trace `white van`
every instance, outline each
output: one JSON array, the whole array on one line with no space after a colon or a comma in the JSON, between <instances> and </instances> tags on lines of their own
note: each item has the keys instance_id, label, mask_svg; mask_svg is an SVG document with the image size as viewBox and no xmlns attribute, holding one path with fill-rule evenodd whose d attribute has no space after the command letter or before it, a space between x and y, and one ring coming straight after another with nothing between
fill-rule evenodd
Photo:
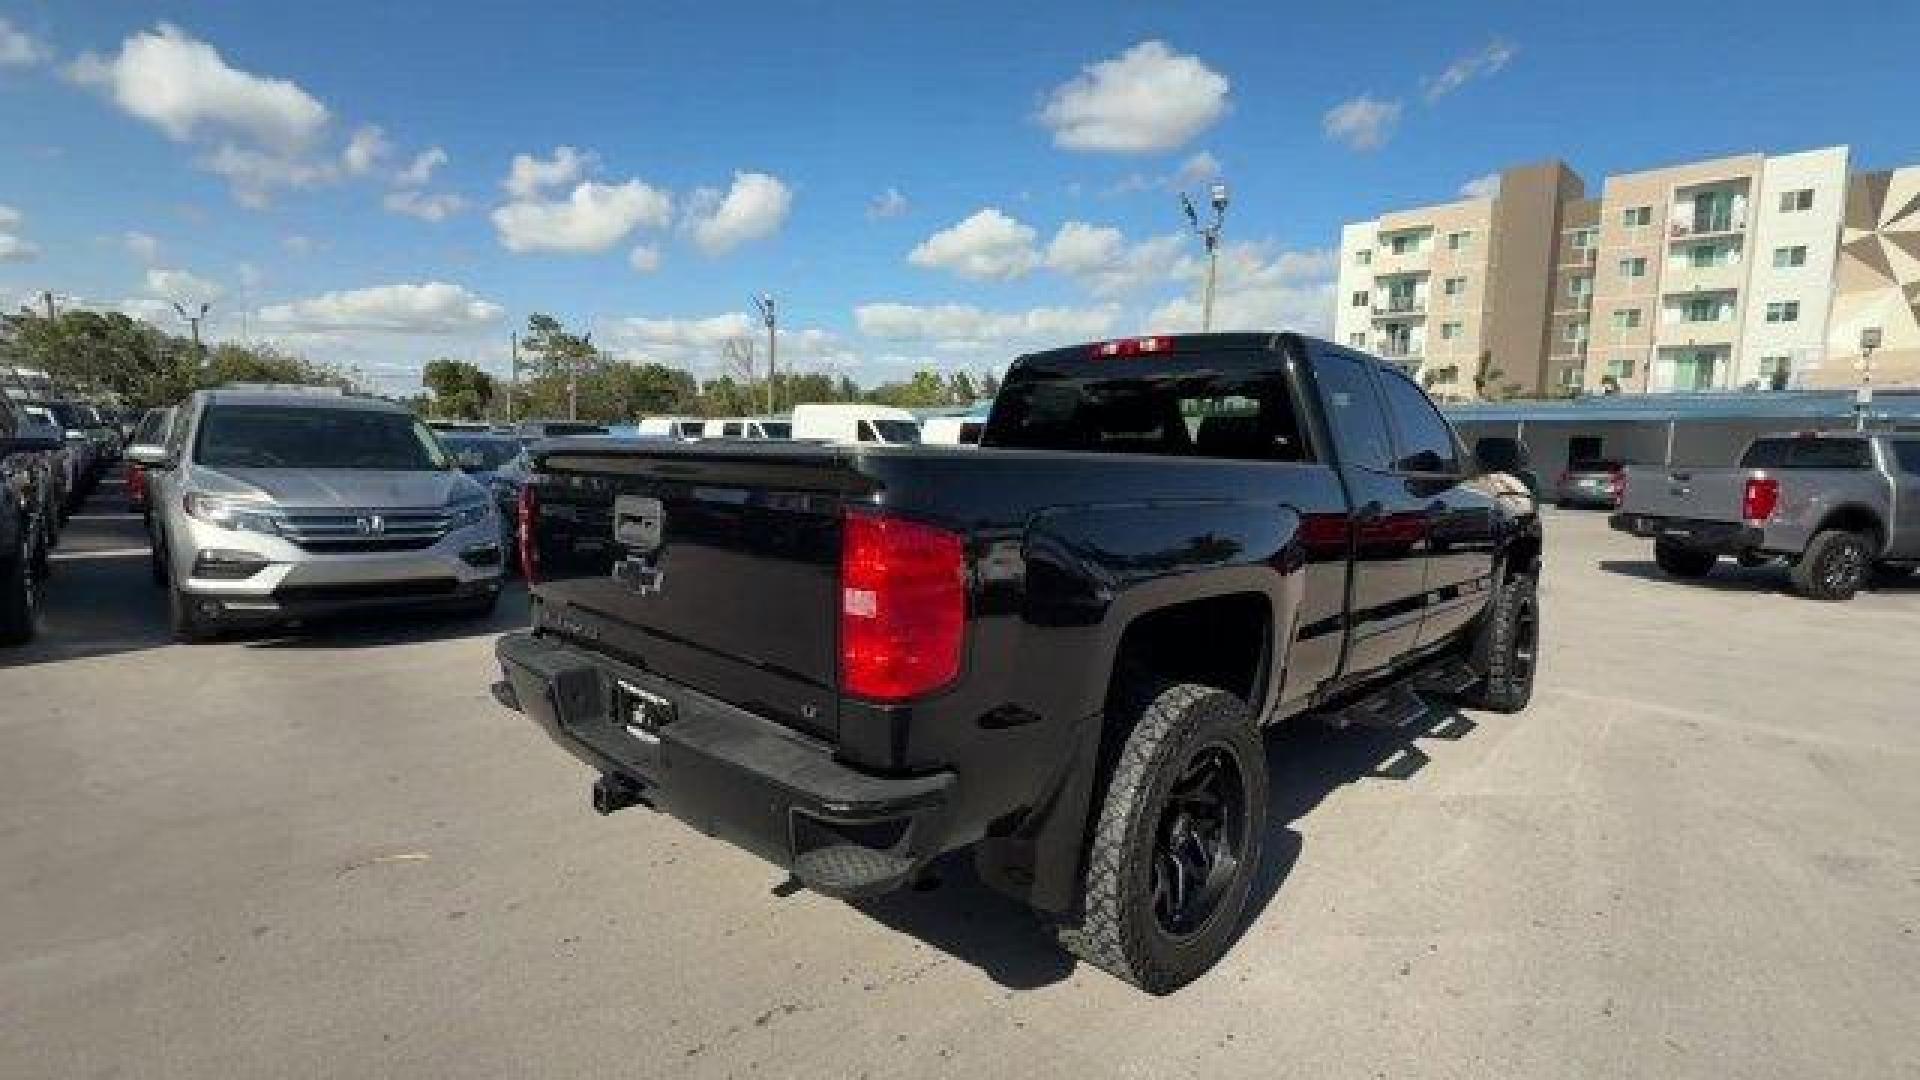
<instances>
[{"instance_id":1,"label":"white van","mask_svg":"<svg viewBox=\"0 0 1920 1080\"><path fill-rule=\"evenodd\" d=\"M981 415L932 416L923 423L923 441L928 444L943 445L978 445L986 422L986 417Z\"/></svg>"},{"instance_id":2,"label":"white van","mask_svg":"<svg viewBox=\"0 0 1920 1080\"><path fill-rule=\"evenodd\" d=\"M683 441L690 441L702 438L707 421L696 417L664 415L643 417L636 426L636 433L641 437L665 438Z\"/></svg>"},{"instance_id":3,"label":"white van","mask_svg":"<svg viewBox=\"0 0 1920 1080\"><path fill-rule=\"evenodd\" d=\"M905 409L858 403L808 403L794 406L792 417L792 435L793 439L890 445L912 445L921 442L921 430L917 418Z\"/></svg>"},{"instance_id":4,"label":"white van","mask_svg":"<svg viewBox=\"0 0 1920 1080\"><path fill-rule=\"evenodd\" d=\"M759 440L785 440L792 438L792 425L787 417L738 417L707 421L706 437Z\"/></svg>"}]
</instances>

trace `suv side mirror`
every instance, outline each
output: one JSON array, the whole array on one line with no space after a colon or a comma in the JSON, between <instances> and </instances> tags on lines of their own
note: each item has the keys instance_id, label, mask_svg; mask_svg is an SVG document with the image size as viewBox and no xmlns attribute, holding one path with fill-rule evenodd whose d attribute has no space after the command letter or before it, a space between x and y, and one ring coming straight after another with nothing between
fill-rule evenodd
<instances>
[{"instance_id":1,"label":"suv side mirror","mask_svg":"<svg viewBox=\"0 0 1920 1080\"><path fill-rule=\"evenodd\" d=\"M127 449L126 456L129 461L147 468L161 467L165 465L167 458L166 448L161 444L133 444Z\"/></svg>"},{"instance_id":2,"label":"suv side mirror","mask_svg":"<svg viewBox=\"0 0 1920 1080\"><path fill-rule=\"evenodd\" d=\"M1475 441L1474 458L1479 472L1502 472L1518 476L1530 470L1530 457L1524 444L1516 438L1499 436L1488 436Z\"/></svg>"}]
</instances>

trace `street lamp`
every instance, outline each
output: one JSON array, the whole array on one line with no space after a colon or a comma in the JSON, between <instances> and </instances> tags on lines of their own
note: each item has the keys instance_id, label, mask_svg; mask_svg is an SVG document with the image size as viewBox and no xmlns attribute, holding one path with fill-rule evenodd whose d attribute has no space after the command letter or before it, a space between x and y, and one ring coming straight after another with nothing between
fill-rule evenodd
<instances>
[{"instance_id":1,"label":"street lamp","mask_svg":"<svg viewBox=\"0 0 1920 1080\"><path fill-rule=\"evenodd\" d=\"M180 317L190 325L197 360L201 362L205 360L200 331L201 323L210 309L210 303L206 302L199 304L197 314L190 314L189 309L178 301L173 301L172 305Z\"/></svg>"},{"instance_id":2,"label":"street lamp","mask_svg":"<svg viewBox=\"0 0 1920 1080\"><path fill-rule=\"evenodd\" d=\"M769 292L749 298L767 331L768 357L767 414L771 416L776 413L775 385L777 338L777 316L775 299Z\"/></svg>"},{"instance_id":3,"label":"street lamp","mask_svg":"<svg viewBox=\"0 0 1920 1080\"><path fill-rule=\"evenodd\" d=\"M1862 377L1861 386L1857 389L1855 405L1857 430L1865 430L1873 397L1871 355L1882 344L1882 327L1874 326L1862 328L1859 341L1862 357L1858 366Z\"/></svg>"},{"instance_id":4,"label":"street lamp","mask_svg":"<svg viewBox=\"0 0 1920 1080\"><path fill-rule=\"evenodd\" d=\"M1180 195L1182 208L1194 233L1202 239L1208 260L1206 279L1204 288L1202 330L1210 332L1214 302L1219 242L1229 198L1228 188L1225 184L1216 182L1210 186L1209 197L1212 215L1210 224L1203 225L1191 198L1184 191Z\"/></svg>"}]
</instances>

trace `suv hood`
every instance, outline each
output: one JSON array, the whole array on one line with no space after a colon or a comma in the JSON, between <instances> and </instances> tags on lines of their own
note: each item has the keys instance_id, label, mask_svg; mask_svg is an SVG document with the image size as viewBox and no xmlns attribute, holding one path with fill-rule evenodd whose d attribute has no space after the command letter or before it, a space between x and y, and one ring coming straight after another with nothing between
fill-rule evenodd
<instances>
[{"instance_id":1,"label":"suv hood","mask_svg":"<svg viewBox=\"0 0 1920 1080\"><path fill-rule=\"evenodd\" d=\"M450 502L484 498L483 488L457 469L443 472L356 470L262 469L215 470L194 466L187 477L189 489L208 495L268 502L285 509L391 509L437 507Z\"/></svg>"}]
</instances>

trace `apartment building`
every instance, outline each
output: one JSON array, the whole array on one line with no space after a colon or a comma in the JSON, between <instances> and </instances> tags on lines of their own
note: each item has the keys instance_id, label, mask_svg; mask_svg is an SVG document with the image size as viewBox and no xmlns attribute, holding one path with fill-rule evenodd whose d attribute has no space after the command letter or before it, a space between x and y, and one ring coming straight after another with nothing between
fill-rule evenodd
<instances>
[{"instance_id":1,"label":"apartment building","mask_svg":"<svg viewBox=\"0 0 1920 1080\"><path fill-rule=\"evenodd\" d=\"M1846 146L1782 155L1748 154L1607 177L1598 198L1587 198L1582 180L1557 161L1505 171L1493 196L1392 213L1344 227L1335 328L1339 339L1402 361L1437 395L1449 397L1851 386L1861 378L1861 342L1878 338L1872 364L1877 382L1920 382L1920 168L1849 175Z\"/></svg>"}]
</instances>

